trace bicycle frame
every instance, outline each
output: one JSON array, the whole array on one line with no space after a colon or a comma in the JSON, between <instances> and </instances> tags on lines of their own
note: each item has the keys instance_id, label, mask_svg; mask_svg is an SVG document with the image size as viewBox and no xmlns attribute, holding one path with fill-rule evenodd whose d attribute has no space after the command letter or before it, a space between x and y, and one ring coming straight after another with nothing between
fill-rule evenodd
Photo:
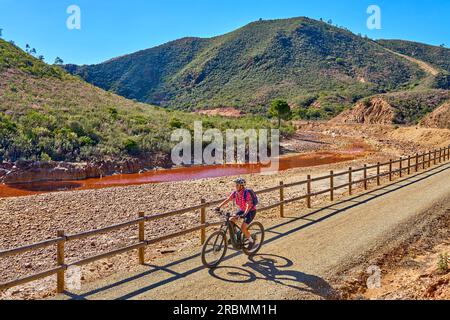
<instances>
[{"instance_id":1,"label":"bicycle frame","mask_svg":"<svg viewBox=\"0 0 450 320\"><path fill-rule=\"evenodd\" d=\"M225 234L229 234L232 246L236 249L238 250L242 249L242 247L243 243L242 243L241 239L237 239L237 236L236 231L241 231L241 235L243 233L242 232L241 228L232 222L230 218L231 218L231 214L227 212L226 216L226 220L222 226L221 229Z\"/></svg>"}]
</instances>

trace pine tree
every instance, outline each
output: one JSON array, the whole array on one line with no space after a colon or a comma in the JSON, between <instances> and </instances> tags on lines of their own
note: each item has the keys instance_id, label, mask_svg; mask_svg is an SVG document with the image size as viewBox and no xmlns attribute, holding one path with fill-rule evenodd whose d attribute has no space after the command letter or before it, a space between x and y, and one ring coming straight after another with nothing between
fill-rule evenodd
<instances>
[{"instance_id":1,"label":"pine tree","mask_svg":"<svg viewBox=\"0 0 450 320\"><path fill-rule=\"evenodd\" d=\"M284 100L277 99L279 100L277 100L272 101L272 102L269 109L269 114L273 117L279 118L278 119L278 128L282 127L281 126L281 120L287 120L291 118L292 114L291 108L290 107L288 103Z\"/></svg>"},{"instance_id":2,"label":"pine tree","mask_svg":"<svg viewBox=\"0 0 450 320\"><path fill-rule=\"evenodd\" d=\"M56 65L61 65L65 62L59 57L56 57L54 63Z\"/></svg>"}]
</instances>

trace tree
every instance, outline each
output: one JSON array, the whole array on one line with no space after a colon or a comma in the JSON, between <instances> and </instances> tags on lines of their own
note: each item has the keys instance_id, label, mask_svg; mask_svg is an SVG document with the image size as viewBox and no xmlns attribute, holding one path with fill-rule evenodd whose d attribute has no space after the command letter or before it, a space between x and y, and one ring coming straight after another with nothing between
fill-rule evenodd
<instances>
[{"instance_id":1,"label":"tree","mask_svg":"<svg viewBox=\"0 0 450 320\"><path fill-rule=\"evenodd\" d=\"M35 48L33 48L30 50L30 54L35 55L37 52Z\"/></svg>"},{"instance_id":2,"label":"tree","mask_svg":"<svg viewBox=\"0 0 450 320\"><path fill-rule=\"evenodd\" d=\"M45 59L46 58L42 55L39 55L38 58L40 61L44 61Z\"/></svg>"},{"instance_id":3,"label":"tree","mask_svg":"<svg viewBox=\"0 0 450 320\"><path fill-rule=\"evenodd\" d=\"M3 30L4 29L0 28L0 40L2 38L3 34Z\"/></svg>"},{"instance_id":4,"label":"tree","mask_svg":"<svg viewBox=\"0 0 450 320\"><path fill-rule=\"evenodd\" d=\"M65 62L59 57L56 57L55 60L54 64L57 65L61 65Z\"/></svg>"},{"instance_id":5,"label":"tree","mask_svg":"<svg viewBox=\"0 0 450 320\"><path fill-rule=\"evenodd\" d=\"M25 46L26 50L26 52L29 53L30 45L28 44L26 44L26 48Z\"/></svg>"},{"instance_id":6,"label":"tree","mask_svg":"<svg viewBox=\"0 0 450 320\"><path fill-rule=\"evenodd\" d=\"M285 100L278 99L273 101L272 101L268 112L270 116L278 118L278 128L282 127L281 126L281 120L289 120L292 115L291 109L289 105Z\"/></svg>"}]
</instances>

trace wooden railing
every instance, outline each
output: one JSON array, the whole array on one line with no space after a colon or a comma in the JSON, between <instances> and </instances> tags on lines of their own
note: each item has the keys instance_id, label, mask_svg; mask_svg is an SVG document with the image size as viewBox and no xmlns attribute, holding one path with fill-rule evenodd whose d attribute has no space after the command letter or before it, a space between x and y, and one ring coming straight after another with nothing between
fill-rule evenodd
<instances>
[{"instance_id":1,"label":"wooden railing","mask_svg":"<svg viewBox=\"0 0 450 320\"><path fill-rule=\"evenodd\" d=\"M62 230L57 231L56 238L12 249L0 251L0 258L2 258L56 245L57 260L55 266L45 271L8 282L0 284L0 291L57 274L57 293L63 293L65 288L65 271L72 266L82 266L103 259L137 249L139 263L144 264L145 247L166 240L199 231L201 243L205 242L206 228L219 225L223 222L206 223L206 209L219 204L222 200L208 202L202 199L200 205L159 214L148 216L141 212L136 219L100 229L88 231L76 234L67 234ZM311 209L313 197L329 193L330 201L335 201L335 191L347 187L350 195L354 192L353 185L362 184L364 190L368 190L368 183L374 179L377 186L381 186L381 178L388 176L391 182L396 174L400 177L410 174L450 160L450 145L449 147L411 156L369 166L365 165L359 169L350 168L346 171L338 173L331 171L329 175L313 178L309 174L306 180L287 184L282 181L277 186L258 191L258 195L279 191L279 202L258 209L258 211L265 211L279 207L280 217L284 217L285 205L302 200L306 200L306 206ZM77 261L69 264L65 264L65 247L66 243L125 228L132 226L138 226L138 243ZM149 240L145 236L145 224L144 223L200 210L200 222L198 226ZM289 199L285 199L285 190L296 186L306 186L306 194ZM329 189L313 192L312 183L324 180L329 180ZM336 177L348 176L348 183L335 186ZM362 172L363 179L354 180L355 173ZM376 175L369 175L368 171L376 168ZM381 171L387 166L388 171Z\"/></svg>"}]
</instances>

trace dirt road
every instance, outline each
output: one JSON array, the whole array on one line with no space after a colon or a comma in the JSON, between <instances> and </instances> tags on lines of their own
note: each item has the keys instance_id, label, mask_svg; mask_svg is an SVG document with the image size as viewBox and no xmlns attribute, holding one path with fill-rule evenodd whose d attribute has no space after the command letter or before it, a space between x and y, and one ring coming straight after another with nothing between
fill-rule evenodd
<instances>
[{"instance_id":1,"label":"dirt road","mask_svg":"<svg viewBox=\"0 0 450 320\"><path fill-rule=\"evenodd\" d=\"M439 70L438 70L432 66L430 64L423 61L394 51L387 49L385 50L388 51L399 56L404 58L410 61L411 62L415 63L423 70L427 73L433 76L435 76L439 74Z\"/></svg>"},{"instance_id":2,"label":"dirt road","mask_svg":"<svg viewBox=\"0 0 450 320\"><path fill-rule=\"evenodd\" d=\"M315 208L306 213L288 208L289 218L267 227L266 242L261 254L251 259L231 250L220 268L210 271L202 268L198 254L198 248L182 252L177 255L154 261L149 265L141 267L133 274L117 274L103 280L89 284L78 291L71 291L57 298L64 299L225 299L282 299L327 298L334 293L333 284L329 281L348 266L366 261L370 253L379 252L394 239L398 239L412 230L417 219L425 218L432 219L433 212L429 210L434 204L446 201L446 206L450 197L450 164L447 163L430 171L417 174L384 187L356 196L347 198L326 207Z\"/></svg>"}]
</instances>

